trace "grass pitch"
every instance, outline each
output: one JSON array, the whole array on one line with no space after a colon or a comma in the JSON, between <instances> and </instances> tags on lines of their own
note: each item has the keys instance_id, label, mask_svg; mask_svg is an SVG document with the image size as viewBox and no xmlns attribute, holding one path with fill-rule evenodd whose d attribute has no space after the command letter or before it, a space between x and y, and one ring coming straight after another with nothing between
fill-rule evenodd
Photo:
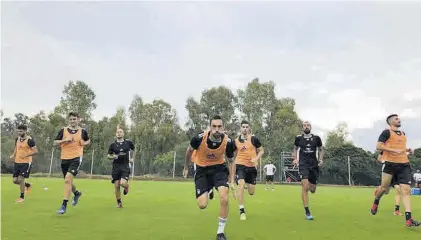
<instances>
[{"instance_id":1,"label":"grass pitch","mask_svg":"<svg viewBox=\"0 0 421 240\"><path fill-rule=\"evenodd\" d=\"M117 209L112 185L109 180L76 179L75 184L83 193L78 205L74 207L69 203L66 215L57 215L56 210L60 207L63 188L63 179L33 178L29 179L33 186L24 203L15 203L15 199L20 196L18 186L12 184L12 177L1 177L1 231L3 240L86 240L93 239L104 240L127 239L154 240L215 240L219 202L217 193L206 210L198 210L195 199L193 182L167 182L133 181L128 195L123 197L124 209ZM239 216L238 204L230 197L230 213L225 231L229 240L270 240L277 239L300 240L361 240L365 239L378 240L396 239L403 240L421 239L421 228L405 228L404 218L392 214L394 206L394 191L383 198L377 216L372 216L368 213L373 199L373 188L319 187L316 194L310 196L310 208L315 218L314 222L305 220L298 186L277 186L274 192L265 190L263 185L258 185L255 196L246 196L246 205L247 221L240 221ZM421 196L412 196L413 216L421 220Z\"/></svg>"}]
</instances>

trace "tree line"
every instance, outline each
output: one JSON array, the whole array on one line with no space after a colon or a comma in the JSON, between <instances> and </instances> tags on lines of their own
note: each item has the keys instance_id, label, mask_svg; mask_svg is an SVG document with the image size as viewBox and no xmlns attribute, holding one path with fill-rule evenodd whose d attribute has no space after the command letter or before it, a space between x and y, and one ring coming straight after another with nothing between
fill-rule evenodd
<instances>
[{"instance_id":1,"label":"tree line","mask_svg":"<svg viewBox=\"0 0 421 240\"><path fill-rule=\"evenodd\" d=\"M117 125L126 130L126 137L133 141L137 150L135 162L135 175L172 176L174 156L176 164L175 176L180 177L184 160L184 154L190 138L207 128L209 119L214 115L220 115L224 120L227 133L231 137L237 137L241 120L245 119L249 121L254 135L258 136L265 148L265 154L262 160L263 164L270 161L280 166L280 157L282 152L291 152L296 134L301 134L301 121L295 109L295 100L291 98L278 98L275 93L275 82L262 82L254 78L246 87L235 92L224 86L215 87L202 91L200 99L188 98L185 106L188 112L188 121L182 126L179 121L176 110L167 102L161 99L156 99L151 102L145 102L140 96L135 95L128 109L119 107L113 116L105 116L97 121L92 118L92 112L97 108L95 91L82 81L71 81L63 88L61 100L51 112L41 111L32 117L18 112L13 116L4 116L1 111L1 163L3 172L11 172L12 166L9 156L13 152L16 127L21 124L28 125L28 133L35 139L39 152L34 158L32 172L49 172L51 154L54 150L53 172L59 172L59 149L53 149L52 143L59 130L67 125L66 114L71 111L79 112L82 120L82 126L88 130L92 143L85 149L84 160L81 169L88 172L91 168L91 159L93 159L93 174L105 175L111 173L111 163L106 157L109 145L114 139ZM372 153L356 146L351 142L346 141L348 133L346 124L342 123L326 135L325 144L326 152L320 182L330 184L348 184L347 158L351 157L351 181L357 185L377 185L380 180L380 164L376 161L377 153ZM421 148L417 148L411 159L413 169L421 169Z\"/></svg>"}]
</instances>

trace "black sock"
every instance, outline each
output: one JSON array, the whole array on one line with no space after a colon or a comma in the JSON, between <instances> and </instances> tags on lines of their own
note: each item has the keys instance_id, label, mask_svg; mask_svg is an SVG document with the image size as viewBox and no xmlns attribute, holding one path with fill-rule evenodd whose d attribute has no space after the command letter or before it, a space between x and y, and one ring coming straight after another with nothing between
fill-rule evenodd
<instances>
[{"instance_id":1,"label":"black sock","mask_svg":"<svg viewBox=\"0 0 421 240\"><path fill-rule=\"evenodd\" d=\"M241 214L245 213L245 209L244 208L240 208L240 214Z\"/></svg>"},{"instance_id":2,"label":"black sock","mask_svg":"<svg viewBox=\"0 0 421 240\"><path fill-rule=\"evenodd\" d=\"M309 208L310 207L305 207L305 211L306 215L310 215L311 214Z\"/></svg>"},{"instance_id":3,"label":"black sock","mask_svg":"<svg viewBox=\"0 0 421 240\"><path fill-rule=\"evenodd\" d=\"M399 205L395 205L395 211L399 211L400 207Z\"/></svg>"},{"instance_id":4,"label":"black sock","mask_svg":"<svg viewBox=\"0 0 421 240\"><path fill-rule=\"evenodd\" d=\"M117 203L120 204L121 204L121 199L117 199Z\"/></svg>"},{"instance_id":5,"label":"black sock","mask_svg":"<svg viewBox=\"0 0 421 240\"><path fill-rule=\"evenodd\" d=\"M68 200L63 200L62 206L67 207Z\"/></svg>"},{"instance_id":6,"label":"black sock","mask_svg":"<svg viewBox=\"0 0 421 240\"><path fill-rule=\"evenodd\" d=\"M381 199L376 197L374 201L375 206L376 205L379 205L380 200Z\"/></svg>"},{"instance_id":7,"label":"black sock","mask_svg":"<svg viewBox=\"0 0 421 240\"><path fill-rule=\"evenodd\" d=\"M77 190L76 190L73 192L75 196L79 195L81 193Z\"/></svg>"},{"instance_id":8,"label":"black sock","mask_svg":"<svg viewBox=\"0 0 421 240\"><path fill-rule=\"evenodd\" d=\"M412 212L405 212L405 214L406 220L410 220L412 218L411 213Z\"/></svg>"},{"instance_id":9,"label":"black sock","mask_svg":"<svg viewBox=\"0 0 421 240\"><path fill-rule=\"evenodd\" d=\"M20 196L21 199L24 199L24 193L21 193Z\"/></svg>"},{"instance_id":10,"label":"black sock","mask_svg":"<svg viewBox=\"0 0 421 240\"><path fill-rule=\"evenodd\" d=\"M25 181L25 187L28 188L32 185L30 183L26 183Z\"/></svg>"}]
</instances>

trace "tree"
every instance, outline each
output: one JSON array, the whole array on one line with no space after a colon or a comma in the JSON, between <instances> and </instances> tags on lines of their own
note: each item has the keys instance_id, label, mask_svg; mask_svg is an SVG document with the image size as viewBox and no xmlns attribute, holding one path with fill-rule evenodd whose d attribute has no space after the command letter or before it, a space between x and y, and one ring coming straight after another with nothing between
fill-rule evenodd
<instances>
[{"instance_id":1,"label":"tree","mask_svg":"<svg viewBox=\"0 0 421 240\"><path fill-rule=\"evenodd\" d=\"M346 144L347 143L352 144L349 142L347 142L347 138L349 134L348 130L347 125L346 123L339 123L336 128L332 131L328 132L326 140L326 148L339 148Z\"/></svg>"},{"instance_id":2,"label":"tree","mask_svg":"<svg viewBox=\"0 0 421 240\"><path fill-rule=\"evenodd\" d=\"M188 113L188 120L186 124L186 127L188 127L188 133L187 133L190 138L197 134L201 131L206 128L207 124L207 122L201 108L200 103L196 101L193 97L189 97L186 104L185 108L187 109Z\"/></svg>"},{"instance_id":3,"label":"tree","mask_svg":"<svg viewBox=\"0 0 421 240\"><path fill-rule=\"evenodd\" d=\"M92 111L96 109L97 105L96 106L95 100L96 96L93 90L85 83L81 81L70 81L64 88L62 92L64 94L61 98L60 103L56 108L56 112L65 115L72 111L77 112L80 116L82 120L88 122L91 118Z\"/></svg>"}]
</instances>

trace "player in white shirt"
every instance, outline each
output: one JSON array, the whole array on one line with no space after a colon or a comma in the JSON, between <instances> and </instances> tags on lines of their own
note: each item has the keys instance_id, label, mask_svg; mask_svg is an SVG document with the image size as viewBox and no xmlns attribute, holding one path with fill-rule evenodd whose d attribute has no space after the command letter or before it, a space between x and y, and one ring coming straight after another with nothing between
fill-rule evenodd
<instances>
[{"instance_id":1,"label":"player in white shirt","mask_svg":"<svg viewBox=\"0 0 421 240\"><path fill-rule=\"evenodd\" d=\"M415 187L417 188L421 188L421 175L420 170L417 170L415 174L414 173L413 177L415 181Z\"/></svg>"},{"instance_id":2,"label":"player in white shirt","mask_svg":"<svg viewBox=\"0 0 421 240\"><path fill-rule=\"evenodd\" d=\"M268 186L270 182L272 186L272 191L274 191L274 186L273 182L274 178L274 175L276 171L276 169L275 165L270 162L264 166L264 170L266 175L266 190L268 190Z\"/></svg>"}]
</instances>

